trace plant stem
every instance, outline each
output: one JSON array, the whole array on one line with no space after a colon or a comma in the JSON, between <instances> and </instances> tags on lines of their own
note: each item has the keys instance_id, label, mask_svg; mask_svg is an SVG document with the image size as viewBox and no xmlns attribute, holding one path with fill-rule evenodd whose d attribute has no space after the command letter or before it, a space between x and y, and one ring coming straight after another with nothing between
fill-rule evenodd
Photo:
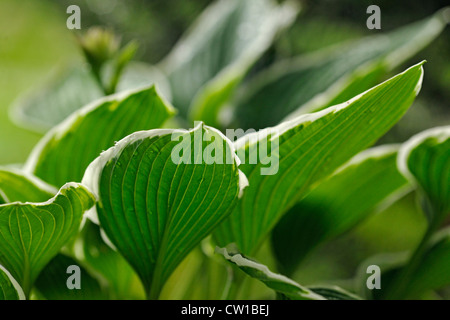
<instances>
[{"instance_id":1,"label":"plant stem","mask_svg":"<svg viewBox=\"0 0 450 320\"><path fill-rule=\"evenodd\" d=\"M152 282L149 289L146 291L147 300L158 300L161 291L159 277L153 277Z\"/></svg>"},{"instance_id":2,"label":"plant stem","mask_svg":"<svg viewBox=\"0 0 450 320\"><path fill-rule=\"evenodd\" d=\"M407 285L419 266L422 259L428 247L429 241L431 237L437 229L439 225L436 220L431 224L430 224L423 238L411 257L408 264L400 271L400 273L392 283L390 286L390 289L386 294L385 298L389 300L402 299L406 293Z\"/></svg>"},{"instance_id":3,"label":"plant stem","mask_svg":"<svg viewBox=\"0 0 450 320\"><path fill-rule=\"evenodd\" d=\"M91 70L91 72L99 86L102 91L105 95L108 95L107 90L104 86L102 81L101 76L100 68L94 67L94 65L92 64L90 64Z\"/></svg>"}]
</instances>

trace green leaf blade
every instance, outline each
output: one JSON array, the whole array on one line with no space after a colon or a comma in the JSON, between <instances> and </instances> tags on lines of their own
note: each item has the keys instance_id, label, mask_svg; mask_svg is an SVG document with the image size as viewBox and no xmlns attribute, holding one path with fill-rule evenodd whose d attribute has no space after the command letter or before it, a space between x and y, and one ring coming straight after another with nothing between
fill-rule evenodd
<instances>
[{"instance_id":1,"label":"green leaf blade","mask_svg":"<svg viewBox=\"0 0 450 320\"><path fill-rule=\"evenodd\" d=\"M428 225L425 233L406 266L399 271L395 276L390 289L386 294L386 298L393 299L403 298L407 293L407 286L420 266L425 255L431 239L435 233L441 226L450 212L450 126L445 127L438 127L427 130L418 134L403 144L399 152L398 161L399 170L417 187L420 203L427 219Z\"/></svg>"},{"instance_id":2,"label":"green leaf blade","mask_svg":"<svg viewBox=\"0 0 450 320\"><path fill-rule=\"evenodd\" d=\"M68 181L80 181L89 163L95 159L100 152L112 146L115 142L136 131L151 129L158 127L176 112L158 93L154 85L152 87L125 92L99 100L75 113L63 123L51 130L40 142L33 151L26 164L26 170L33 173L49 183L59 186Z\"/></svg>"},{"instance_id":3,"label":"green leaf blade","mask_svg":"<svg viewBox=\"0 0 450 320\"><path fill-rule=\"evenodd\" d=\"M41 271L52 257L56 255L63 245L75 235L80 225L83 213L95 204L91 194L79 184L69 183L62 187L57 195L45 203L21 203L17 202L0 206L0 263L7 268L23 288L26 295L30 292L31 286Z\"/></svg>"},{"instance_id":4,"label":"green leaf blade","mask_svg":"<svg viewBox=\"0 0 450 320\"><path fill-rule=\"evenodd\" d=\"M19 100L12 106L13 118L18 125L40 132L45 132L61 122L68 116L85 105L104 96L102 90L91 74L89 69L85 64L60 71L59 73L52 76L51 80L38 90L30 92L28 95Z\"/></svg>"},{"instance_id":5,"label":"green leaf blade","mask_svg":"<svg viewBox=\"0 0 450 320\"><path fill-rule=\"evenodd\" d=\"M431 225L439 225L442 221L450 212L450 126L438 127L424 131L413 137L403 145L400 151L398 159L398 165L403 174L419 186L421 190L426 196L427 200L433 209L425 210L429 221Z\"/></svg>"},{"instance_id":6,"label":"green leaf blade","mask_svg":"<svg viewBox=\"0 0 450 320\"><path fill-rule=\"evenodd\" d=\"M54 196L57 192L57 189L47 184L38 178L15 169L5 168L0 168L0 189L5 199L4 203L20 201L21 202L43 202Z\"/></svg>"},{"instance_id":7,"label":"green leaf blade","mask_svg":"<svg viewBox=\"0 0 450 320\"><path fill-rule=\"evenodd\" d=\"M39 132L46 132L55 126L60 124L73 113L96 100L105 96L103 90L99 85L88 66L82 64L63 69L50 77L49 81L45 81L43 85L22 97L11 106L13 120L18 125ZM153 84L157 84L166 97L170 98L170 87L164 75L157 68L142 62L131 62L125 68L119 80L117 92L128 90L135 90L138 88L147 87Z\"/></svg>"},{"instance_id":8,"label":"green leaf blade","mask_svg":"<svg viewBox=\"0 0 450 320\"><path fill-rule=\"evenodd\" d=\"M309 289L315 293L320 295L324 297L328 300L362 300L361 298L357 296L352 293L346 291L341 288L334 286L330 287L309 287Z\"/></svg>"},{"instance_id":9,"label":"green leaf blade","mask_svg":"<svg viewBox=\"0 0 450 320\"><path fill-rule=\"evenodd\" d=\"M398 146L390 145L381 146L366 150L358 154L328 179L322 182L304 198L290 209L281 219L273 231L271 239L273 249L281 271L289 276L295 271L299 264L309 252L322 243L347 231L369 215L378 206L388 198L401 194L412 188L397 168L397 156ZM295 251L290 250L295 243Z\"/></svg>"},{"instance_id":10,"label":"green leaf blade","mask_svg":"<svg viewBox=\"0 0 450 320\"><path fill-rule=\"evenodd\" d=\"M271 151L278 152L275 159L279 159L278 173L271 175L262 175L260 169L264 167L263 162L267 162L267 156L254 165L242 158L241 169L248 178L249 185L234 212L218 229L216 239L221 246L235 242L243 253L251 254L260 244L285 212L306 195L310 188L328 176L352 157L372 144L398 121L409 107L420 90L423 75L422 62L408 69L404 72L352 99L347 102L310 115L304 115L275 127L250 136L245 136L236 142L237 152L244 151L246 157L250 154L257 154L258 141L270 141L278 146Z\"/></svg>"},{"instance_id":11,"label":"green leaf blade","mask_svg":"<svg viewBox=\"0 0 450 320\"><path fill-rule=\"evenodd\" d=\"M157 298L164 282L187 254L222 221L231 213L241 189L241 179L231 143L221 133L210 127L200 125L190 131L162 129L136 133L124 139L106 152L90 165L83 180L94 192L98 198L96 209L100 224L113 244L138 273L150 298ZM172 133L188 142L190 163L174 162L172 157L174 150L180 142L173 140ZM224 157L229 157L227 162L207 164L206 159L200 160L208 146L222 151ZM209 145L200 141L201 137L215 138ZM195 148L200 148L198 153Z\"/></svg>"},{"instance_id":12,"label":"green leaf blade","mask_svg":"<svg viewBox=\"0 0 450 320\"><path fill-rule=\"evenodd\" d=\"M233 253L228 250L229 249L216 247L216 253L221 255L227 260L236 265L240 269L250 276L262 282L267 286L275 291L284 295L290 299L297 300L325 300L325 298L300 285L294 281L282 275L271 272L266 266L249 259L238 253Z\"/></svg>"},{"instance_id":13,"label":"green leaf blade","mask_svg":"<svg viewBox=\"0 0 450 320\"><path fill-rule=\"evenodd\" d=\"M271 44L277 32L292 23L298 9L288 4L278 5L270 0L251 0L245 1L233 0L217 1L207 8L194 24L192 28L178 43L170 54L162 63L162 68L168 75L173 95L173 104L180 109L180 115L186 117L189 113L192 120L205 120L208 125L215 125L219 109L235 90L236 86L243 78L250 68Z\"/></svg>"},{"instance_id":14,"label":"green leaf blade","mask_svg":"<svg viewBox=\"0 0 450 320\"><path fill-rule=\"evenodd\" d=\"M0 267L0 301L5 300L25 300L25 296L22 289L15 279L11 275L1 264Z\"/></svg>"},{"instance_id":15,"label":"green leaf blade","mask_svg":"<svg viewBox=\"0 0 450 320\"><path fill-rule=\"evenodd\" d=\"M236 116L235 121L243 128L250 128L259 129L277 124L284 120L293 118L299 115L314 112L333 105L341 103L366 90L383 80L383 76L406 61L426 46L443 31L449 21L444 9L430 17L382 35L368 37L319 51L310 55L279 62L262 72L242 88L241 96L235 100Z\"/></svg>"}]
</instances>

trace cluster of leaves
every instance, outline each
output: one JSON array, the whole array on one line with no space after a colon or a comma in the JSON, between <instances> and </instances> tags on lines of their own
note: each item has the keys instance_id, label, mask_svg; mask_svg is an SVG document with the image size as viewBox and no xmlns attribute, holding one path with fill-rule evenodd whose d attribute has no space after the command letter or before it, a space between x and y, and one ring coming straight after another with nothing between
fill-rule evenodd
<instances>
[{"instance_id":1,"label":"cluster of leaves","mask_svg":"<svg viewBox=\"0 0 450 320\"><path fill-rule=\"evenodd\" d=\"M249 72L277 35L294 21L298 9L289 4L278 5L269 0L223 0L211 5L165 59L157 67L131 61L137 46L132 43L121 49L119 39L107 31L96 29L79 39L88 66L75 66L55 81L15 105L13 114L16 121L28 127L47 132L35 148L24 166L0 168L0 299L39 298L43 299L218 298L245 298L245 274L261 281L283 299L361 299L338 287L305 287L246 257L256 255L265 241L270 241L278 270L288 276L292 275L307 254L319 245L347 231L363 220L379 205L396 195L414 190L418 192L430 226L417 250L404 258L386 262L388 283L377 298L405 298L450 284L447 264L449 236L440 229L450 210L450 127L435 128L420 134L403 145L380 146L367 150L400 119L412 104L421 87L423 76L423 61L376 86L386 75L437 37L447 24L445 11L387 34L363 39L310 55L278 62L250 78ZM261 170L268 162L262 157L255 165L236 156L257 151L259 140L278 141L279 169L275 175L262 175ZM174 163L170 157L179 140L173 140L174 133L179 138L192 138L190 163ZM231 142L221 131L224 127L266 129L253 140L246 136ZM72 265L81 267L82 286L81 290L68 290L66 269ZM222 155L233 154L231 161L208 161L218 157L209 150L223 150ZM170 126L189 127L193 120L204 121L190 130L166 129ZM440 270L439 276L430 281L429 268ZM196 135L204 138L196 146Z\"/></svg>"}]
</instances>

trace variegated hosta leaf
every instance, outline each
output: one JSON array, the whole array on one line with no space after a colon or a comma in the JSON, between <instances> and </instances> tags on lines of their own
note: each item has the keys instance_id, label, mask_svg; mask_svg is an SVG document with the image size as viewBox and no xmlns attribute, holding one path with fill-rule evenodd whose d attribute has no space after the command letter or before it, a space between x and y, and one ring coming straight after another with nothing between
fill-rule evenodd
<instances>
[{"instance_id":1,"label":"variegated hosta leaf","mask_svg":"<svg viewBox=\"0 0 450 320\"><path fill-rule=\"evenodd\" d=\"M12 106L12 111L13 119L17 124L25 127L28 129L32 128L40 132L44 132L63 121L68 116L85 105L104 96L102 89L91 74L89 68L85 65L81 65L67 70L61 71L57 74L53 75L51 80L46 82L39 90L33 91L22 97Z\"/></svg>"},{"instance_id":2,"label":"variegated hosta leaf","mask_svg":"<svg viewBox=\"0 0 450 320\"><path fill-rule=\"evenodd\" d=\"M175 110L158 94L157 89L153 86L148 88L116 94L99 100L76 112L65 121L47 133L33 151L26 165L26 170L56 186L60 186L69 181L80 181L88 165L104 150L112 146L115 142L136 131L156 128L173 115Z\"/></svg>"},{"instance_id":3,"label":"variegated hosta leaf","mask_svg":"<svg viewBox=\"0 0 450 320\"><path fill-rule=\"evenodd\" d=\"M39 273L45 266L59 251L63 245L77 233L84 212L93 206L94 198L82 185L70 183L62 187L56 196L46 202L40 203L22 203L18 202L0 205L0 264L4 266L19 283L22 287L27 296L33 284Z\"/></svg>"},{"instance_id":4,"label":"variegated hosta leaf","mask_svg":"<svg viewBox=\"0 0 450 320\"><path fill-rule=\"evenodd\" d=\"M57 193L57 189L49 185L38 178L15 169L7 168L0 168L0 196L4 199L4 203L19 201L24 202L43 202L54 196Z\"/></svg>"},{"instance_id":5,"label":"variegated hosta leaf","mask_svg":"<svg viewBox=\"0 0 450 320\"><path fill-rule=\"evenodd\" d=\"M420 89L423 75L422 62L410 68L404 72L340 105L331 107L316 113L302 116L274 127L242 137L235 143L238 154L242 162L241 169L249 179L249 186L230 217L215 231L215 238L221 246L234 242L243 253L252 255L282 216L316 184L327 177L357 153L371 145L400 119L412 103ZM259 151L266 148L266 152ZM255 161L255 155L259 156Z\"/></svg>"},{"instance_id":6,"label":"variegated hosta leaf","mask_svg":"<svg viewBox=\"0 0 450 320\"><path fill-rule=\"evenodd\" d=\"M220 248L216 247L216 253L223 255L225 259L236 265L240 269L250 276L262 282L270 288L292 300L326 300L323 296L315 293L307 288L300 285L294 281L282 275L271 272L266 266L249 259L238 253L233 253L225 248Z\"/></svg>"},{"instance_id":7,"label":"variegated hosta leaf","mask_svg":"<svg viewBox=\"0 0 450 320\"><path fill-rule=\"evenodd\" d=\"M418 188L422 207L427 219L428 223L427 229L420 242L411 255L404 267L390 274L391 279L388 290L382 294L384 299L401 299L407 296L409 291L408 287L426 257L430 241L436 232L444 222L450 212L450 126L445 127L437 127L420 133L413 137L402 145L397 160L400 171L414 183Z\"/></svg>"},{"instance_id":8,"label":"variegated hosta leaf","mask_svg":"<svg viewBox=\"0 0 450 320\"><path fill-rule=\"evenodd\" d=\"M418 185L426 198L425 209L430 226L437 228L440 224L450 212L450 126L430 129L416 135L403 145L399 153L398 161L398 165L402 173Z\"/></svg>"},{"instance_id":9,"label":"variegated hosta leaf","mask_svg":"<svg viewBox=\"0 0 450 320\"><path fill-rule=\"evenodd\" d=\"M15 279L11 275L1 264L0 266L0 300L25 300L25 295L22 289Z\"/></svg>"},{"instance_id":10,"label":"variegated hosta leaf","mask_svg":"<svg viewBox=\"0 0 450 320\"><path fill-rule=\"evenodd\" d=\"M161 129L140 132L130 135L105 152L90 165L83 180L96 194L98 201L96 208L98 219L107 236L118 250L128 261L138 273L150 298L157 298L164 283L175 268L190 251L221 222L230 214L236 203L245 177L240 177L237 159L231 142L217 130L200 124L190 131Z\"/></svg>"},{"instance_id":11,"label":"variegated hosta leaf","mask_svg":"<svg viewBox=\"0 0 450 320\"><path fill-rule=\"evenodd\" d=\"M258 75L246 85L242 87L242 93L235 103L235 121L244 129L250 128L259 129L277 124L284 119L291 119L296 116L320 110L329 106L341 103L379 83L388 72L403 63L429 44L432 40L438 36L448 23L448 11L443 10L430 17L423 20L390 32L357 40L313 53L284 61L280 61Z\"/></svg>"},{"instance_id":12,"label":"variegated hosta leaf","mask_svg":"<svg viewBox=\"0 0 450 320\"><path fill-rule=\"evenodd\" d=\"M85 65L78 65L63 70L53 76L50 81L45 81L42 87L32 91L26 96L19 99L12 108L13 113L13 118L17 124L39 132L45 132L62 122L73 113L96 100L101 98L105 95L89 68ZM136 89L153 84L157 84L162 93L169 98L170 96L170 88L164 75L156 68L145 63L139 62L131 62L126 66L118 84L118 92L125 90Z\"/></svg>"},{"instance_id":13,"label":"variegated hosta leaf","mask_svg":"<svg viewBox=\"0 0 450 320\"><path fill-rule=\"evenodd\" d=\"M324 181L304 198L290 209L281 219L272 232L272 246L279 265L279 270L289 276L295 271L304 257L320 244L347 231L369 215L381 203L390 200L391 196L400 195L411 189L409 183L398 170L396 160L399 146L393 145L381 146L366 150L358 154L328 179ZM292 243L297 247L292 251Z\"/></svg>"},{"instance_id":14,"label":"variegated hosta leaf","mask_svg":"<svg viewBox=\"0 0 450 320\"><path fill-rule=\"evenodd\" d=\"M271 44L277 32L292 23L298 10L290 2L280 6L271 0L220 0L213 3L197 20L190 31L182 38L169 55L162 63L162 69L166 71L169 76L174 104L179 109L182 116L186 116L191 105L191 117L195 120L205 120L207 124L214 125L220 107L226 102L252 65L264 52Z\"/></svg>"}]
</instances>

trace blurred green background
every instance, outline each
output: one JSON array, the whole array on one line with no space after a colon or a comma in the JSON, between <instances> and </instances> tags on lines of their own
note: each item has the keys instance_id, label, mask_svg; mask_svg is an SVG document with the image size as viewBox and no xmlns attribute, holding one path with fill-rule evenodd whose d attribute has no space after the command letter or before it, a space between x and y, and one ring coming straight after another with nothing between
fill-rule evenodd
<instances>
[{"instance_id":1,"label":"blurred green background","mask_svg":"<svg viewBox=\"0 0 450 320\"><path fill-rule=\"evenodd\" d=\"M22 95L47 79L61 67L81 58L81 54L75 44L74 31L66 29L66 8L72 4L80 5L82 16L82 30L94 25L108 26L122 36L124 42L137 38L140 46L136 59L156 63L165 56L180 36L211 1L207 0L190 1L136 0L129 1L109 0L63 0L59 1L39 0L0 0L0 151L0 164L22 163L40 136L12 124L8 116L11 104ZM303 9L293 26L279 38L254 68L261 68L276 59L293 56L312 51L343 41L390 30L428 16L444 6L447 1L368 1L350 0L332 1L328 0L312 1L293 0L300 3ZM411 135L424 129L449 122L450 80L450 35L445 31L437 40L405 66L426 58L424 86L415 105L402 121L382 142L403 141ZM366 7L371 4L379 4L382 14L382 30L368 30L366 26Z\"/></svg>"},{"instance_id":2,"label":"blurred green background","mask_svg":"<svg viewBox=\"0 0 450 320\"><path fill-rule=\"evenodd\" d=\"M0 164L23 163L40 135L18 127L11 122L8 115L11 105L25 93L46 80L60 67L81 59L81 53L75 44L74 31L66 29L66 8L73 3L79 5L82 13L82 30L94 25L108 26L123 37L124 43L136 38L141 44L136 59L156 63L165 56L180 36L211 1L159 0L146 1L142 0L69 0L0 0ZM295 23L288 31L281 35L254 68L263 68L275 60L313 51L339 42L372 34L385 32L429 16L446 5L448 1L412 1L308 0L299 2L303 8ZM294 278L306 285L332 279L347 279L353 276L357 265L370 255L380 252L394 252L410 249L416 244L425 228L425 219L416 208L414 196L410 194L390 208L374 215L350 233L322 247L309 258ZM404 64L404 68L426 58L424 83L420 95L409 112L380 142L403 142L413 134L428 128L450 123L450 34L447 29L429 46L411 60ZM366 8L373 3L380 6L382 16L382 30L368 30L366 26ZM264 262L265 257L257 257Z\"/></svg>"}]
</instances>

